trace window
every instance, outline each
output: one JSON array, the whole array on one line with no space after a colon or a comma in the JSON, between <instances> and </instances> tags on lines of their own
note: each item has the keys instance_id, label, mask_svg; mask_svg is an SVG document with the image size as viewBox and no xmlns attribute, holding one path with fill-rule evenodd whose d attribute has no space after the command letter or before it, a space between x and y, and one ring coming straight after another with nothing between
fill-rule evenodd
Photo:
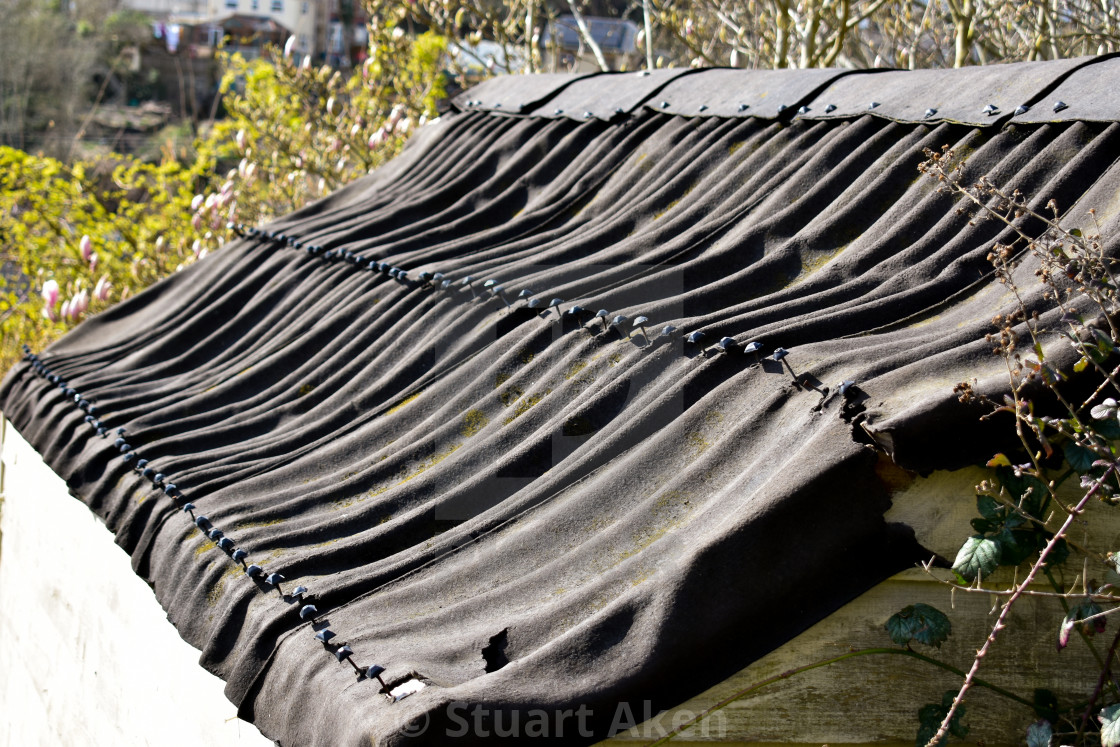
<instances>
[{"instance_id":1,"label":"window","mask_svg":"<svg viewBox=\"0 0 1120 747\"><path fill-rule=\"evenodd\" d=\"M305 15L309 13L310 9L310 2L304 0L301 5L301 14Z\"/></svg>"},{"instance_id":2,"label":"window","mask_svg":"<svg viewBox=\"0 0 1120 747\"><path fill-rule=\"evenodd\" d=\"M252 12L253 11L258 11L259 9L259 0L251 0L251 4L250 2Z\"/></svg>"},{"instance_id":3,"label":"window","mask_svg":"<svg viewBox=\"0 0 1120 747\"><path fill-rule=\"evenodd\" d=\"M283 12L283 0L271 0L271 12Z\"/></svg>"},{"instance_id":4,"label":"window","mask_svg":"<svg viewBox=\"0 0 1120 747\"><path fill-rule=\"evenodd\" d=\"M238 7L238 0L225 0L225 7L235 9Z\"/></svg>"}]
</instances>

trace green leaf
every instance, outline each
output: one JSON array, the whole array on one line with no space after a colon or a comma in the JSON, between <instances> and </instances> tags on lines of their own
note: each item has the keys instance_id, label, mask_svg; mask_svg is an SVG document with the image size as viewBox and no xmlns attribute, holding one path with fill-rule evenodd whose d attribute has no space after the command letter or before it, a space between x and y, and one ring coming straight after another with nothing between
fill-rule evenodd
<instances>
[{"instance_id":1,"label":"green leaf","mask_svg":"<svg viewBox=\"0 0 1120 747\"><path fill-rule=\"evenodd\" d=\"M995 538L999 544L1001 554L1000 559L1000 565L1011 566L1016 566L1024 562L1038 551L1039 534L1034 530L1012 530L1005 527Z\"/></svg>"},{"instance_id":2,"label":"green leaf","mask_svg":"<svg viewBox=\"0 0 1120 747\"><path fill-rule=\"evenodd\" d=\"M1033 696L1034 709L1037 715L1042 719L1052 722L1056 720L1058 716L1058 700L1052 691L1044 688L1035 688Z\"/></svg>"},{"instance_id":3,"label":"green leaf","mask_svg":"<svg viewBox=\"0 0 1120 747\"><path fill-rule=\"evenodd\" d=\"M990 496L984 495L977 495L977 507L978 511L983 518L993 521L1002 521L1006 516L1007 512L1007 508Z\"/></svg>"},{"instance_id":4,"label":"green leaf","mask_svg":"<svg viewBox=\"0 0 1120 747\"><path fill-rule=\"evenodd\" d=\"M1064 538L1057 541L1047 558L1047 562L1051 568L1063 564L1069 558L1070 554L1069 547Z\"/></svg>"},{"instance_id":5,"label":"green leaf","mask_svg":"<svg viewBox=\"0 0 1120 747\"><path fill-rule=\"evenodd\" d=\"M906 607L888 619L886 627L892 641L899 645L906 645L912 641L939 648L951 633L951 624L947 616L932 606L920 602Z\"/></svg>"},{"instance_id":6,"label":"green leaf","mask_svg":"<svg viewBox=\"0 0 1120 747\"><path fill-rule=\"evenodd\" d=\"M952 568L968 581L973 581L980 575L986 576L991 574L999 564L1001 552L999 543L994 540L980 536L972 536L967 539L954 560Z\"/></svg>"},{"instance_id":7,"label":"green leaf","mask_svg":"<svg viewBox=\"0 0 1120 747\"><path fill-rule=\"evenodd\" d=\"M1048 747L1053 736L1053 729L1049 721L1045 720L1041 720L1033 723L1028 727L1026 737L1027 747Z\"/></svg>"},{"instance_id":8,"label":"green leaf","mask_svg":"<svg viewBox=\"0 0 1120 747\"><path fill-rule=\"evenodd\" d=\"M1090 450L1076 444L1071 441L1067 441L1062 447L1066 460L1072 469L1079 474L1084 474L1090 471L1094 462L1097 458L1096 454Z\"/></svg>"},{"instance_id":9,"label":"green leaf","mask_svg":"<svg viewBox=\"0 0 1120 747\"><path fill-rule=\"evenodd\" d=\"M974 518L970 520L970 524L976 532L983 534L992 531L998 526L994 523L986 519L978 518Z\"/></svg>"},{"instance_id":10,"label":"green leaf","mask_svg":"<svg viewBox=\"0 0 1120 747\"><path fill-rule=\"evenodd\" d=\"M944 693L941 704L928 704L919 709L919 728L915 742L916 747L924 747L933 738L950 709L957 692L951 690ZM966 737L970 728L961 724L967 709L962 705L957 710L949 725L949 734L961 738ZM937 744L944 744L943 740Z\"/></svg>"},{"instance_id":11,"label":"green leaf","mask_svg":"<svg viewBox=\"0 0 1120 747\"><path fill-rule=\"evenodd\" d=\"M1100 735L1102 747L1117 747L1120 743L1120 704L1114 704L1101 710L1098 717L1101 724L1101 731Z\"/></svg>"}]
</instances>

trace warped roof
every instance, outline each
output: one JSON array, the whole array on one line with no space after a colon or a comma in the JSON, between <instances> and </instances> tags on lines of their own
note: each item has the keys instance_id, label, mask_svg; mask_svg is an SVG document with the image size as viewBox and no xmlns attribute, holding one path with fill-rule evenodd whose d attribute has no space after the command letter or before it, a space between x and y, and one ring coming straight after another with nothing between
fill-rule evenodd
<instances>
[{"instance_id":1,"label":"warped roof","mask_svg":"<svg viewBox=\"0 0 1120 747\"><path fill-rule=\"evenodd\" d=\"M952 394L953 383L974 376L994 392L1002 365L983 338L1013 299L992 277L986 253L1010 233L993 221L974 223L915 170L924 149L950 145L967 157L969 173L1059 204L1073 217L1094 206L1108 233L1116 225L1120 100L1109 94L1120 60L1105 57L963 70L895 72L713 70L493 79L466 93L387 167L251 235L96 317L12 370L0 390L2 410L78 496L108 523L179 629L245 716L282 744L441 744L460 727L452 704L469 702L509 717L583 709L585 734L570 720L547 734L569 744L607 736L623 702L639 713L671 706L723 679L894 572L927 556L907 527L885 522L890 490L876 471L885 454L909 470L947 469L990 454L989 436ZM395 703L384 697L375 674L391 687L419 676L428 687Z\"/></svg>"}]
</instances>

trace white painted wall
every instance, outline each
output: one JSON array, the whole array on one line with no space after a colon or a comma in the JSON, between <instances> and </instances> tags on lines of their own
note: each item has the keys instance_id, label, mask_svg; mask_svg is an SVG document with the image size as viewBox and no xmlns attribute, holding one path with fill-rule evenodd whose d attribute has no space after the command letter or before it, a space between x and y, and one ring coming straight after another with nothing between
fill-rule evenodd
<instances>
[{"instance_id":1,"label":"white painted wall","mask_svg":"<svg viewBox=\"0 0 1120 747\"><path fill-rule=\"evenodd\" d=\"M0 747L32 747L36 745L133 746L272 745L254 726L237 718L235 707L223 695L224 683L198 666L199 652L180 638L145 582L133 573L128 559L101 522L81 503L69 495L63 481L44 464L38 455L4 419L0 472L0 708Z\"/></svg>"}]
</instances>

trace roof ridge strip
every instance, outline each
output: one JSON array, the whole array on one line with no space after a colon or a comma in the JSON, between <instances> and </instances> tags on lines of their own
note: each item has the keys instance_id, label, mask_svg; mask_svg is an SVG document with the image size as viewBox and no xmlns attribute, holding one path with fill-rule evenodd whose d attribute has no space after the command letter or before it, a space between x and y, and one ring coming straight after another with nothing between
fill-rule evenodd
<instances>
[{"instance_id":1,"label":"roof ridge strip","mask_svg":"<svg viewBox=\"0 0 1120 747\"><path fill-rule=\"evenodd\" d=\"M732 68L716 68L705 67L701 68L691 68L683 69L681 73L672 77L656 88L644 99L636 103L626 114L631 114L645 106L655 97L663 91L669 85L685 77L705 72L716 69L734 69Z\"/></svg>"},{"instance_id":2,"label":"roof ridge strip","mask_svg":"<svg viewBox=\"0 0 1120 747\"><path fill-rule=\"evenodd\" d=\"M490 77L473 86L464 90L450 100L449 105L450 110L462 112L481 111L489 113L498 112L513 116L528 116L529 112L545 104L563 92L575 83L614 73L616 71L606 71L598 70L585 73L567 73L568 80L557 85L539 97L520 102L517 110L489 106L480 100L467 99L467 95L480 89L485 90L486 85L502 79L517 78L527 78L535 75L560 77L566 74L543 72L534 73L507 73Z\"/></svg>"},{"instance_id":3,"label":"roof ridge strip","mask_svg":"<svg viewBox=\"0 0 1120 747\"><path fill-rule=\"evenodd\" d=\"M778 119L791 120L799 114L800 108L815 100L837 81L843 78L855 75L864 75L898 71L898 68L872 68L868 69L840 69L837 74L789 106L778 115Z\"/></svg>"},{"instance_id":4,"label":"roof ridge strip","mask_svg":"<svg viewBox=\"0 0 1120 747\"><path fill-rule=\"evenodd\" d=\"M1042 100L1055 91L1058 87L1075 73L1097 63L1120 57L1120 51L1087 57L1083 62L1070 69L1058 77L1040 91L1023 103L1029 109L1034 107ZM1018 112L1016 111L1001 117L998 125L1001 129L1011 122Z\"/></svg>"}]
</instances>

